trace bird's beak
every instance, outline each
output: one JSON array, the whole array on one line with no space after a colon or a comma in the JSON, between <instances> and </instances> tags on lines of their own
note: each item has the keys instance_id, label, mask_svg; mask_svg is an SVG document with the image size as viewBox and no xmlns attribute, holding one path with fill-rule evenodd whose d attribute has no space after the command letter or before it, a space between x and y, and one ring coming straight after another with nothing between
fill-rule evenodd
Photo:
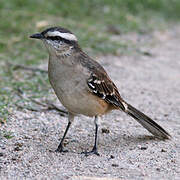
<instances>
[{"instance_id":1,"label":"bird's beak","mask_svg":"<svg viewBox=\"0 0 180 180\"><path fill-rule=\"evenodd\" d=\"M45 38L44 37L41 33L37 33L32 35L31 34L30 38L41 39Z\"/></svg>"}]
</instances>

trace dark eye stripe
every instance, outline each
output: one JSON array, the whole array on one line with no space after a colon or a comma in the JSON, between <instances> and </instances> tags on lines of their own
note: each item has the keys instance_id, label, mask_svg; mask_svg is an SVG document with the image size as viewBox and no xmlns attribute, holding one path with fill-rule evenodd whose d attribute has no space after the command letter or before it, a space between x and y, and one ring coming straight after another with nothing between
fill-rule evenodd
<instances>
[{"instance_id":1,"label":"dark eye stripe","mask_svg":"<svg viewBox=\"0 0 180 180\"><path fill-rule=\"evenodd\" d=\"M52 40L62 40L62 38L58 36L48 36L45 38Z\"/></svg>"},{"instance_id":2,"label":"dark eye stripe","mask_svg":"<svg viewBox=\"0 0 180 180\"><path fill-rule=\"evenodd\" d=\"M67 44L74 45L76 44L76 41L71 41L66 39L59 36L47 36L46 39L54 41L61 41Z\"/></svg>"}]
</instances>

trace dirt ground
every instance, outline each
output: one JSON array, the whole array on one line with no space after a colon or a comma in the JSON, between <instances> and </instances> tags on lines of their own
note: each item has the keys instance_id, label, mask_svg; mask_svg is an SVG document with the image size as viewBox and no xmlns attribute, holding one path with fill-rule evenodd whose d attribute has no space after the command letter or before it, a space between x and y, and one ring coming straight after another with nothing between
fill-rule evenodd
<instances>
[{"instance_id":1,"label":"dirt ground","mask_svg":"<svg viewBox=\"0 0 180 180\"><path fill-rule=\"evenodd\" d=\"M172 136L172 140L161 141L155 138L130 117L119 111L114 111L103 118L100 129L99 150L100 156L93 155L86 157L80 152L92 149L94 141L94 128L93 119L82 116L77 117L67 136L66 143L66 148L70 152L62 154L54 152L64 131L67 124L67 118L59 115L58 111L34 112L25 109L22 111L14 111L5 125L0 127L1 132L6 131L12 131L14 137L10 139L6 139L0 133L0 179L64 179L81 180L102 179L166 179L180 179L180 44L180 26L166 31L159 32L155 32L150 36L144 35L140 38L137 34L122 37L122 41L130 38L133 42L141 43L141 38L143 42L138 48L139 53L119 56L106 56L97 58L107 71L119 89L120 93L125 100L151 117L168 131Z\"/></svg>"}]
</instances>

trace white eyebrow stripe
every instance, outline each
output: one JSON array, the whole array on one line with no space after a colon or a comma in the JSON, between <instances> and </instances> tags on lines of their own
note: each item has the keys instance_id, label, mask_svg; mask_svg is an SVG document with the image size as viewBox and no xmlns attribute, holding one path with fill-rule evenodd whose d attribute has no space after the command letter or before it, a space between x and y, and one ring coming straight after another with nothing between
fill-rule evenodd
<instances>
[{"instance_id":1,"label":"white eyebrow stripe","mask_svg":"<svg viewBox=\"0 0 180 180\"><path fill-rule=\"evenodd\" d=\"M58 31L52 31L54 32L51 31L46 33L48 34L46 35L54 37L55 36L59 36L65 39L72 41L77 41L77 39L75 35L70 33L62 33Z\"/></svg>"}]
</instances>

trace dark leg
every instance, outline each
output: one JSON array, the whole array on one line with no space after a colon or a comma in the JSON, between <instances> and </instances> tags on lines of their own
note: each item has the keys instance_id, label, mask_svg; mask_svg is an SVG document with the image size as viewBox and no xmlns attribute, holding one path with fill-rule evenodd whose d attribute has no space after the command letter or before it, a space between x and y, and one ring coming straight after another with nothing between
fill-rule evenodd
<instances>
[{"instance_id":1,"label":"dark leg","mask_svg":"<svg viewBox=\"0 0 180 180\"><path fill-rule=\"evenodd\" d=\"M67 152L67 150L63 150L63 142L65 138L71 124L74 118L74 116L73 115L69 113L68 118L68 124L66 128L65 132L62 139L61 138L60 144L59 144L57 149L54 151L59 152Z\"/></svg>"},{"instance_id":2,"label":"dark leg","mask_svg":"<svg viewBox=\"0 0 180 180\"><path fill-rule=\"evenodd\" d=\"M99 156L99 154L97 149L98 139L98 121L97 123L98 119L98 116L95 116L95 121L94 119L95 127L95 142L92 150L88 152L81 152L87 156L91 154L95 154Z\"/></svg>"}]
</instances>

